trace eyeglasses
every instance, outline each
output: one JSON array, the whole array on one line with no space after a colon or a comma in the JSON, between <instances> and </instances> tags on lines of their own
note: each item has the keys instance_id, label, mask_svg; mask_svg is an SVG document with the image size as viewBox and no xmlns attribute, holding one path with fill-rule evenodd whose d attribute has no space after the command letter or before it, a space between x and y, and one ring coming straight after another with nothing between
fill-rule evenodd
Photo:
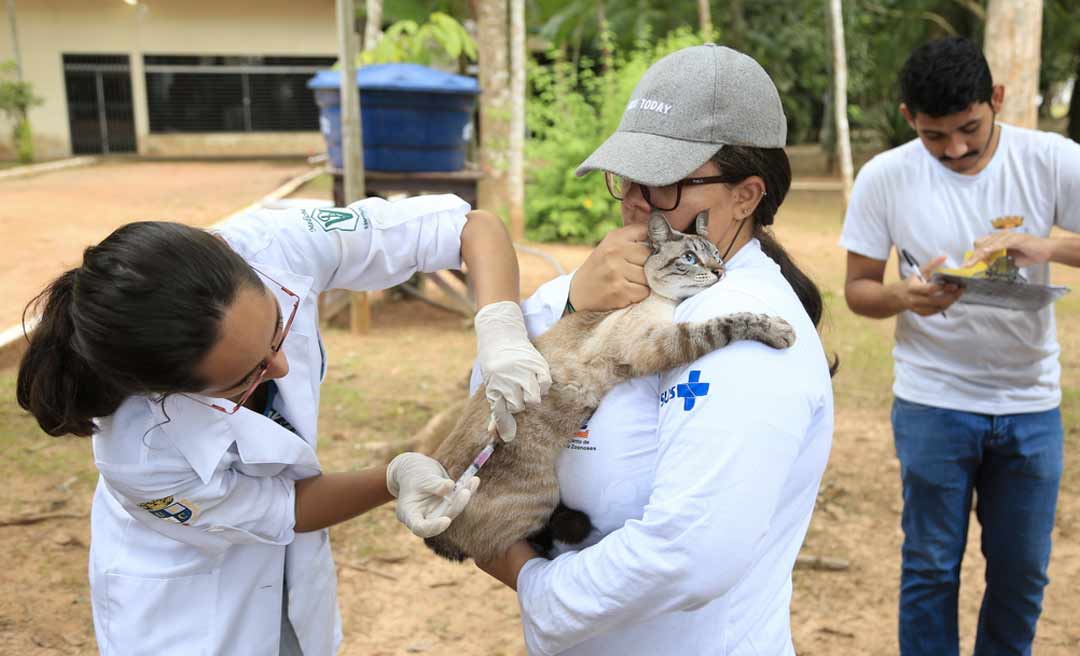
<instances>
[{"instance_id":1,"label":"eyeglasses","mask_svg":"<svg viewBox=\"0 0 1080 656\"><path fill-rule=\"evenodd\" d=\"M610 194L617 200L622 201L630 191L633 185L638 186L644 199L652 209L663 211L672 211L678 206L681 199L681 191L684 186L694 186L710 184L727 184L739 181L727 176L714 176L686 178L672 184L661 186L652 186L642 185L605 170L605 181Z\"/></svg>"},{"instance_id":2,"label":"eyeglasses","mask_svg":"<svg viewBox=\"0 0 1080 656\"><path fill-rule=\"evenodd\" d=\"M255 271L276 285L287 295L293 299L293 305L288 317L275 344L271 345L271 356L260 362L256 369L252 372L253 378L251 382L236 402L227 407L212 403L207 403L198 399L192 400L229 415L235 414L248 400L262 382L273 358L280 351L297 313L300 303L300 297L295 293L257 269Z\"/></svg>"}]
</instances>

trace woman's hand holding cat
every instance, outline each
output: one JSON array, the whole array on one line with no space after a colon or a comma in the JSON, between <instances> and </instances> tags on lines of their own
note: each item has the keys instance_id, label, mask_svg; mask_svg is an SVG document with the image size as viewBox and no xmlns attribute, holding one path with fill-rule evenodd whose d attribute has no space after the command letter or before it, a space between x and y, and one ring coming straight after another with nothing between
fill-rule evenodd
<instances>
[{"instance_id":1,"label":"woman's hand holding cat","mask_svg":"<svg viewBox=\"0 0 1080 656\"><path fill-rule=\"evenodd\" d=\"M551 385L551 379L548 364L529 340L520 306L513 301L501 301L484 306L476 315L474 323L477 338L478 352L477 356L483 376L487 398L491 406L494 423L501 438L508 443L516 437L516 422L512 415L523 410L527 404L536 404Z\"/></svg>"},{"instance_id":2,"label":"woman's hand holding cat","mask_svg":"<svg viewBox=\"0 0 1080 656\"><path fill-rule=\"evenodd\" d=\"M649 293L643 266L651 251L647 241L648 230L646 224L633 224L611 231L600 242L573 276L570 289L570 301L574 309L581 311L587 310L602 311L618 309L645 299Z\"/></svg>"},{"instance_id":3,"label":"woman's hand holding cat","mask_svg":"<svg viewBox=\"0 0 1080 656\"><path fill-rule=\"evenodd\" d=\"M397 498L396 513L399 520L416 535L423 538L433 537L446 530L453 519L463 511L481 481L475 476L454 492L455 483L439 462L423 454L408 452L397 455L389 464L386 471L386 483L388 491ZM431 515L449 494L451 494L449 507L444 514L436 517Z\"/></svg>"}]
</instances>

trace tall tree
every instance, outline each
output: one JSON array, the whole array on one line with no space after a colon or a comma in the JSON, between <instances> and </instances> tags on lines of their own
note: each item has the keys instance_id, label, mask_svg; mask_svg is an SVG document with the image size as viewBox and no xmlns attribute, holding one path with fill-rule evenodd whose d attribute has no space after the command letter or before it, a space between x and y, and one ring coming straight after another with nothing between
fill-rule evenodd
<instances>
[{"instance_id":1,"label":"tall tree","mask_svg":"<svg viewBox=\"0 0 1080 656\"><path fill-rule=\"evenodd\" d=\"M336 7L339 62L341 66L340 94L341 110L340 118L341 124L343 162L343 188L345 204L350 203L365 197L362 130L360 118L361 114L355 67L357 47L355 0L336 0Z\"/></svg>"},{"instance_id":2,"label":"tall tree","mask_svg":"<svg viewBox=\"0 0 1080 656\"><path fill-rule=\"evenodd\" d=\"M479 163L484 176L479 185L478 202L481 207L505 216L509 205L507 177L507 154L509 145L511 96L509 80L507 0L469 0L477 25L479 84L482 91L479 102L480 124Z\"/></svg>"},{"instance_id":3,"label":"tall tree","mask_svg":"<svg viewBox=\"0 0 1080 656\"><path fill-rule=\"evenodd\" d=\"M711 40L713 33L713 27L711 13L710 0L698 0L698 12L700 32L706 40Z\"/></svg>"},{"instance_id":4,"label":"tall tree","mask_svg":"<svg viewBox=\"0 0 1080 656\"><path fill-rule=\"evenodd\" d=\"M366 0L365 25L363 48L366 51L374 49L382 35L382 24L383 4L382 0Z\"/></svg>"},{"instance_id":5,"label":"tall tree","mask_svg":"<svg viewBox=\"0 0 1080 656\"><path fill-rule=\"evenodd\" d=\"M746 47L746 31L747 33L745 10L743 0L733 0L729 3L730 21L730 32L727 40L734 49L741 51L745 51Z\"/></svg>"},{"instance_id":6,"label":"tall tree","mask_svg":"<svg viewBox=\"0 0 1080 656\"><path fill-rule=\"evenodd\" d=\"M1036 98L1038 93L1043 5L1043 0L988 0L984 49L995 83L1005 85L1006 90L1004 107L998 117L1001 121L1029 128L1037 128L1037 111Z\"/></svg>"},{"instance_id":7,"label":"tall tree","mask_svg":"<svg viewBox=\"0 0 1080 656\"><path fill-rule=\"evenodd\" d=\"M831 36L833 56L833 70L834 76L833 93L836 128L835 133L838 155L843 181L843 188L845 207L849 201L853 182L853 168L848 119L847 84L848 73L844 34L844 27L841 0L829 0L829 32Z\"/></svg>"},{"instance_id":8,"label":"tall tree","mask_svg":"<svg viewBox=\"0 0 1080 656\"><path fill-rule=\"evenodd\" d=\"M526 87L525 0L510 0L510 71L511 105L509 148L509 207L510 231L514 241L524 238L525 210L524 159Z\"/></svg>"}]
</instances>

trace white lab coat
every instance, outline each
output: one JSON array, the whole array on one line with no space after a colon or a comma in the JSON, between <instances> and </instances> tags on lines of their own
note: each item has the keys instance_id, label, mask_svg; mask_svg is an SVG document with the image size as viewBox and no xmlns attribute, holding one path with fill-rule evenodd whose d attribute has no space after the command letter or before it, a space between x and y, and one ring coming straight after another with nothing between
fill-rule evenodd
<instances>
[{"instance_id":1,"label":"white lab coat","mask_svg":"<svg viewBox=\"0 0 1080 656\"><path fill-rule=\"evenodd\" d=\"M460 236L469 206L455 196L425 196L392 203L370 198L340 210L263 210L236 218L218 231L253 267L297 294L302 302L283 349L290 366L288 375L279 380L274 408L292 424L297 434L246 408L229 417L180 394L162 400L140 396L128 398L113 415L98 420L99 428L93 439L95 462L101 474L93 503L89 571L95 629L101 654L206 655L279 653L283 591L288 593L288 617L305 655L320 656L335 653L342 634L336 599L336 576L326 530L294 534L294 482L322 471L315 452L320 384L327 369L316 316L318 292L333 288L372 290L400 284L415 272L461 267ZM292 301L275 286L269 284L287 314Z\"/></svg>"},{"instance_id":2,"label":"white lab coat","mask_svg":"<svg viewBox=\"0 0 1080 656\"><path fill-rule=\"evenodd\" d=\"M833 425L833 399L827 359L813 323L776 265L753 239L727 260L725 279L676 307L675 322L700 322L729 313L749 311L784 317L798 333L793 347L778 352L755 342L736 342L683 367L619 384L605 396L594 414L567 443L555 465L563 503L588 514L595 529L581 545L559 545L555 560L531 559L518 574L517 587L526 646L532 656L651 656L665 654L704 656L793 656L789 611L792 592L791 572L809 523L830 448ZM530 335L539 335L561 317L571 283L569 275L544 285L523 307Z\"/></svg>"}]
</instances>

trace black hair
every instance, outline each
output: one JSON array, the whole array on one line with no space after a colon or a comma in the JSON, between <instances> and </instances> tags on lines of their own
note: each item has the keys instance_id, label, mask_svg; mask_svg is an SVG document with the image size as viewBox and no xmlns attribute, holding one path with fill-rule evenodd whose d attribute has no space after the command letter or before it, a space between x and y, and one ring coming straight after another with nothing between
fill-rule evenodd
<instances>
[{"instance_id":1,"label":"black hair","mask_svg":"<svg viewBox=\"0 0 1080 656\"><path fill-rule=\"evenodd\" d=\"M81 265L62 274L25 307L24 315L40 309L40 322L28 338L29 344L19 366L16 395L19 405L33 414L44 432L56 436L70 434L89 437L95 430L94 418L111 415L128 396L199 391L206 386L193 370L219 338L221 318L244 284L259 289L263 284L254 270L222 240L201 229L170 222L136 222L120 227L99 244L85 249Z\"/></svg>"},{"instance_id":2,"label":"black hair","mask_svg":"<svg viewBox=\"0 0 1080 656\"><path fill-rule=\"evenodd\" d=\"M961 37L948 37L929 42L915 49L909 56L902 69L900 76L901 99L913 116L919 112L931 117L940 117L966 110L975 103L990 102L994 90L990 69L981 49L971 40Z\"/></svg>"},{"instance_id":3,"label":"black hair","mask_svg":"<svg viewBox=\"0 0 1080 656\"><path fill-rule=\"evenodd\" d=\"M730 179L733 185L753 176L761 177L766 189L753 213L753 235L759 242L764 253L779 265L781 273L791 286L815 326L819 326L822 317L824 303L819 289L812 279L798 267L771 231L775 216L790 189L792 176L789 160L784 148L764 148L726 145L710 159L720 168L720 174ZM829 374L834 374L838 368L838 358L834 358Z\"/></svg>"}]
</instances>

